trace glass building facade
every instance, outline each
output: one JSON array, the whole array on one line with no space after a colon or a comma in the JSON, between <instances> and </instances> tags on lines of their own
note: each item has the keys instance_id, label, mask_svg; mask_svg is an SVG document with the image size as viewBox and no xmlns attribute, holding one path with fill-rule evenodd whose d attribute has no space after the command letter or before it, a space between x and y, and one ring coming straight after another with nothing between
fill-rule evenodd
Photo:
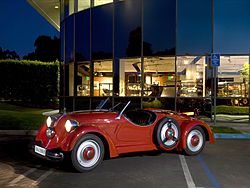
<instances>
[{"instance_id":1,"label":"glass building facade","mask_svg":"<svg viewBox=\"0 0 250 188\"><path fill-rule=\"evenodd\" d=\"M250 33L250 0L244 0L121 0L61 0L60 32L61 36L61 59L62 63L61 80L61 109L65 108L69 111L94 108L97 103L105 97L110 96L114 104L121 101L131 100L137 108L157 107L180 112L190 112L202 118L210 120L214 117L214 108L216 112L217 119L249 122L249 75ZM211 63L211 53L220 53L220 67L213 67ZM212 106L216 103L216 108Z\"/></svg>"}]
</instances>

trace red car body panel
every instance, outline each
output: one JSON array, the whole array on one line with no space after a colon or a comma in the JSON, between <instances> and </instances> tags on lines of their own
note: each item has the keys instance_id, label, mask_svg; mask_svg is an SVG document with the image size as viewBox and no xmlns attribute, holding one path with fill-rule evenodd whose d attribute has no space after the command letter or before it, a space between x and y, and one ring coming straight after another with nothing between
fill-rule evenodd
<instances>
[{"instance_id":1,"label":"red car body panel","mask_svg":"<svg viewBox=\"0 0 250 188\"><path fill-rule=\"evenodd\" d=\"M76 112L68 114L65 114L58 118L54 123L55 135L52 139L48 139L46 132L47 126L45 124L40 128L35 140L40 142L42 147L48 150L58 149L64 152L68 152L72 151L77 141L83 136L87 134L95 134L98 136L107 144L110 157L116 157L123 153L157 150L159 148L154 140L155 134L155 129L161 119L167 117L173 118L179 123L181 131L181 135L179 143L173 148L168 149L171 150L175 148L182 150L186 147L186 137L188 133L194 126L198 125L203 128L210 143L214 143L214 138L213 133L207 124L203 122L182 114L178 114L173 112L161 110L154 110L157 116L155 121L150 125L143 126L137 125L128 120L123 114L120 119L116 118L119 113L104 111L96 112L98 111L88 112ZM68 133L64 126L67 119L76 120L81 124L77 128ZM160 146L161 149L168 150L162 146Z\"/></svg>"}]
</instances>

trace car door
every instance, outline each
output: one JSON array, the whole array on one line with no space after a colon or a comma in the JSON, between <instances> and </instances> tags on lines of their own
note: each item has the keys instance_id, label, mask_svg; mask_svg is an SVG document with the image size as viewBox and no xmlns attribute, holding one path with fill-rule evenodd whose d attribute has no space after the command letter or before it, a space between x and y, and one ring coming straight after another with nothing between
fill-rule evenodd
<instances>
[{"instance_id":1,"label":"car door","mask_svg":"<svg viewBox=\"0 0 250 188\"><path fill-rule=\"evenodd\" d=\"M141 146L150 144L151 142L151 132L150 125L146 126L140 126L133 123L123 116L121 116L121 119L116 123L118 123L118 127L116 132L117 146L123 146L121 147L130 146L136 146L141 145Z\"/></svg>"}]
</instances>

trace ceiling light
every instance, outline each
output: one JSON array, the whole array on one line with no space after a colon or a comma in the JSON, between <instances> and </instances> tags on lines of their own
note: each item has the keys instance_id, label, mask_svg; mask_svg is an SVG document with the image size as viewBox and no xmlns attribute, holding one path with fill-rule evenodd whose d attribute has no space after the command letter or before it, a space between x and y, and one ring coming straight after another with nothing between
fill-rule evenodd
<instances>
[{"instance_id":1,"label":"ceiling light","mask_svg":"<svg viewBox=\"0 0 250 188\"><path fill-rule=\"evenodd\" d=\"M54 8L57 9L60 7L57 5L56 4Z\"/></svg>"}]
</instances>

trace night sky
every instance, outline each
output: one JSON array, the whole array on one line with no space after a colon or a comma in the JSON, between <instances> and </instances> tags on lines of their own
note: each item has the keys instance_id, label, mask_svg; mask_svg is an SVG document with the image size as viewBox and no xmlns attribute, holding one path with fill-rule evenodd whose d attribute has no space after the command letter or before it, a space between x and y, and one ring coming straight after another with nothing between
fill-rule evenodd
<instances>
[{"instance_id":1,"label":"night sky","mask_svg":"<svg viewBox=\"0 0 250 188\"><path fill-rule=\"evenodd\" d=\"M59 37L59 32L51 25L30 5L28 3L26 0L0 0L0 24L1 22L0 31L0 46L4 50L8 49L12 51L16 51L20 57L22 57L30 52L34 52L34 42L39 35L45 35L53 37L55 36Z\"/></svg>"}]
</instances>

